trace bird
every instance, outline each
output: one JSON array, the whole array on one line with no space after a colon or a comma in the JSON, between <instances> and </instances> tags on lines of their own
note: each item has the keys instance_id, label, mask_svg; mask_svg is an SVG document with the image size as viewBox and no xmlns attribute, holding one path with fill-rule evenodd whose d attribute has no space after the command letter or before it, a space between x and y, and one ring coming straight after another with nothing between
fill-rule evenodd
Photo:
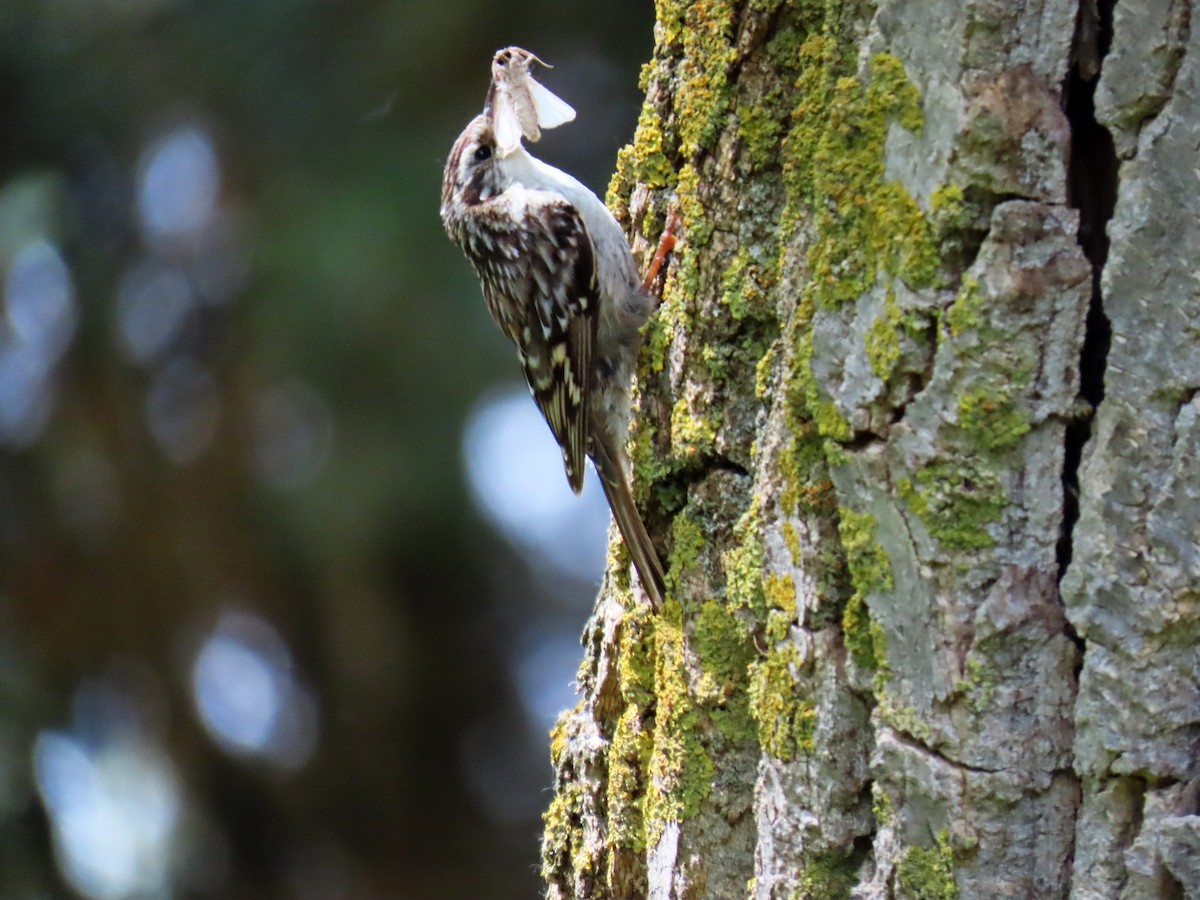
<instances>
[{"instance_id":1,"label":"bird","mask_svg":"<svg viewBox=\"0 0 1200 900\"><path fill-rule=\"evenodd\" d=\"M665 578L662 563L632 497L625 445L631 413L629 390L640 342L640 330L656 306L645 287L622 229L604 203L576 178L532 156L520 141L503 149L496 138L495 108L489 105L464 128L449 153L444 170L440 212L446 234L461 248L480 278L485 305L500 329L514 345L531 393L560 447L568 484L577 495L583 487L586 459L591 458L617 525L653 609L662 608Z\"/></svg>"}]
</instances>

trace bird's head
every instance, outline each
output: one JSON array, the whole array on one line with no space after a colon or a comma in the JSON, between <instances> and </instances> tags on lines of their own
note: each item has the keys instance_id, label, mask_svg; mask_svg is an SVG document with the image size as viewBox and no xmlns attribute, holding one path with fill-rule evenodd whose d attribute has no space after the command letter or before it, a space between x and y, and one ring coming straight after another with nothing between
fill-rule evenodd
<instances>
[{"instance_id":1,"label":"bird's head","mask_svg":"<svg viewBox=\"0 0 1200 900\"><path fill-rule=\"evenodd\" d=\"M500 193L505 188L505 180L496 151L496 144L489 114L485 112L471 121L457 139L449 155L444 172L442 195L442 219L456 207L471 207Z\"/></svg>"}]
</instances>

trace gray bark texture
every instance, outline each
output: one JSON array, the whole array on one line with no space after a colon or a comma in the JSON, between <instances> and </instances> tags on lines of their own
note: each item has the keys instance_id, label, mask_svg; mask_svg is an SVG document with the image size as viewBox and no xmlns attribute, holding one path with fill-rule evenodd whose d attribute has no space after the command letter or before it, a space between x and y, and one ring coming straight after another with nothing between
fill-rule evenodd
<instances>
[{"instance_id":1,"label":"gray bark texture","mask_svg":"<svg viewBox=\"0 0 1200 900\"><path fill-rule=\"evenodd\" d=\"M790 2L786 0L658 0L655 56L643 72L647 98L634 143L621 154L609 199L643 254L654 247L670 207L679 211L679 238L640 362L638 415L631 436L638 499L668 567L665 609L650 611L618 540L585 637L579 701L553 732L555 792L546 816L542 869L549 898L1083 898L1200 897L1200 33L1197 3L1180 0Z\"/></svg>"}]
</instances>

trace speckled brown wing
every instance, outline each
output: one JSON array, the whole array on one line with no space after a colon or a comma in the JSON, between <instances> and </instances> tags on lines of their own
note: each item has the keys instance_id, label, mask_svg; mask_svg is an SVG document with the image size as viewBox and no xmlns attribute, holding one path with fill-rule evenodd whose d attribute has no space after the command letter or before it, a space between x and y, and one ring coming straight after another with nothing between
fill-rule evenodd
<instances>
[{"instance_id":1,"label":"speckled brown wing","mask_svg":"<svg viewBox=\"0 0 1200 900\"><path fill-rule=\"evenodd\" d=\"M562 450L567 479L577 494L582 488L590 437L588 399L591 391L599 304L599 288L592 245L579 213L570 203L547 193L534 191L521 195L496 197L497 210L488 210L488 202L479 205L475 223L483 252L477 255L465 248L480 275L486 304L493 317L515 345L531 392Z\"/></svg>"}]
</instances>

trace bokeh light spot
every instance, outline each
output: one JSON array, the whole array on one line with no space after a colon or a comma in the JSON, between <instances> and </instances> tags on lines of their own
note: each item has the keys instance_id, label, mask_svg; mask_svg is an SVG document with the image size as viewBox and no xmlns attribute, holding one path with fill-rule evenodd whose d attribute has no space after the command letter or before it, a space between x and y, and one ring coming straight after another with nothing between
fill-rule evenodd
<instances>
[{"instance_id":1,"label":"bokeh light spot","mask_svg":"<svg viewBox=\"0 0 1200 900\"><path fill-rule=\"evenodd\" d=\"M515 658L515 679L523 706L533 725L543 732L549 732L561 712L574 706L576 699L575 678L583 653L578 637L572 632L554 632L543 635Z\"/></svg>"},{"instance_id":2,"label":"bokeh light spot","mask_svg":"<svg viewBox=\"0 0 1200 900\"><path fill-rule=\"evenodd\" d=\"M18 253L9 270L4 287L6 314L14 334L48 370L57 362L67 347L75 330L76 318L73 287L68 268L57 248L43 239L28 244Z\"/></svg>"},{"instance_id":3,"label":"bokeh light spot","mask_svg":"<svg viewBox=\"0 0 1200 900\"><path fill-rule=\"evenodd\" d=\"M181 330L194 303L193 293L183 272L167 263L146 260L134 265L120 281L117 298L117 325L123 347L131 361L145 365L157 359L167 351Z\"/></svg>"},{"instance_id":4,"label":"bokeh light spot","mask_svg":"<svg viewBox=\"0 0 1200 900\"><path fill-rule=\"evenodd\" d=\"M538 565L548 563L562 574L589 580L598 578L604 564L608 509L595 472L589 463L583 493L578 499L569 488L564 472L561 451L524 386L486 395L476 404L469 416L462 444L469 483L477 505L504 536Z\"/></svg>"},{"instance_id":5,"label":"bokeh light spot","mask_svg":"<svg viewBox=\"0 0 1200 900\"><path fill-rule=\"evenodd\" d=\"M128 718L129 698L114 689L92 690L95 685L85 684L76 695L76 727L71 731L42 731L33 745L33 766L36 783L52 825L56 852L63 874L79 893L97 900L117 900L168 895L170 883L170 861L181 800L174 768L157 743Z\"/></svg>"},{"instance_id":6,"label":"bokeh light spot","mask_svg":"<svg viewBox=\"0 0 1200 900\"><path fill-rule=\"evenodd\" d=\"M312 694L295 680L290 652L273 627L263 619L245 612L225 613L198 652L192 670L192 684L197 711L204 727L219 745L233 755L260 758L289 770L301 768L312 754L317 738L317 709Z\"/></svg>"},{"instance_id":7,"label":"bokeh light spot","mask_svg":"<svg viewBox=\"0 0 1200 900\"><path fill-rule=\"evenodd\" d=\"M143 154L138 189L138 210L147 240L175 239L198 234L206 228L214 213L219 187L219 165L210 135L198 125L188 125L175 130L153 143Z\"/></svg>"},{"instance_id":8,"label":"bokeh light spot","mask_svg":"<svg viewBox=\"0 0 1200 900\"><path fill-rule=\"evenodd\" d=\"M22 447L32 444L40 435L50 415L52 396L43 359L22 344L0 343L0 440L11 446Z\"/></svg>"},{"instance_id":9,"label":"bokeh light spot","mask_svg":"<svg viewBox=\"0 0 1200 900\"><path fill-rule=\"evenodd\" d=\"M268 662L235 637L218 634L207 641L197 659L194 672L198 700L205 724L224 741L238 749L258 751L266 746L274 728L284 694L278 674Z\"/></svg>"}]
</instances>

